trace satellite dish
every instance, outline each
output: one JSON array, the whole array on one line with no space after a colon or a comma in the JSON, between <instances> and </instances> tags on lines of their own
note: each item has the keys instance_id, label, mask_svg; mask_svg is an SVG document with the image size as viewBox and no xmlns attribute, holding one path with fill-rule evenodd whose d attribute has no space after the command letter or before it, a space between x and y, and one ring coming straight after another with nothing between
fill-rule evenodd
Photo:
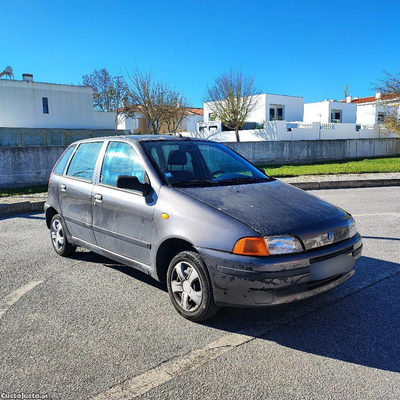
<instances>
[{"instance_id":1,"label":"satellite dish","mask_svg":"<svg viewBox=\"0 0 400 400\"><path fill-rule=\"evenodd\" d=\"M7 66L4 71L3 74L4 76L4 74L10 79L14 79L13 68L11 66Z\"/></svg>"}]
</instances>

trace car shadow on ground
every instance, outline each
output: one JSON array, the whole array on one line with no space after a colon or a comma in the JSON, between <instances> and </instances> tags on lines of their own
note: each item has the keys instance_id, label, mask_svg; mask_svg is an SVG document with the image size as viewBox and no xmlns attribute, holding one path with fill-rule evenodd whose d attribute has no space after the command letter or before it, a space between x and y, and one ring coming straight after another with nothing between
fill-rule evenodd
<instances>
[{"instance_id":1,"label":"car shadow on ground","mask_svg":"<svg viewBox=\"0 0 400 400\"><path fill-rule=\"evenodd\" d=\"M0 218L0 222L1 220L14 219L21 218L35 220L43 220L44 222L45 218L43 212L39 212L35 213L23 214L9 215L1 216Z\"/></svg>"},{"instance_id":2,"label":"car shadow on ground","mask_svg":"<svg viewBox=\"0 0 400 400\"><path fill-rule=\"evenodd\" d=\"M400 283L400 264L363 256L357 264L356 274L341 286L315 297L294 303L271 307L253 309L245 308L223 308L216 317L202 325L228 332L253 336L255 331L258 338L275 342L285 347L330 358L379 369L400 372L400 364L398 356L400 352L400 343L398 336L400 325L400 310L398 298ZM73 258L101 264L163 291L167 291L166 284L158 282L146 274L89 251L78 251Z\"/></svg>"},{"instance_id":3,"label":"car shadow on ground","mask_svg":"<svg viewBox=\"0 0 400 400\"><path fill-rule=\"evenodd\" d=\"M118 262L90 251L86 250L81 251L78 247L78 251L71 255L69 258L80 261L90 262L102 264L107 267L118 271L130 277L164 291L167 292L167 287L165 283L161 283L157 281L150 276L140 271L122 264Z\"/></svg>"},{"instance_id":4,"label":"car shadow on ground","mask_svg":"<svg viewBox=\"0 0 400 400\"><path fill-rule=\"evenodd\" d=\"M390 371L400 372L400 342L398 338L400 329L400 304L398 299L400 284L400 264L367 257L362 257L357 264L356 273L349 281L334 289L316 297L290 304L262 309L249 309L227 308L207 323L209 327L237 333L252 335L255 326L264 327L266 333L261 335L262 339L275 342L282 346L296 350L347 362ZM379 278L374 278L375 271L379 271Z\"/></svg>"}]
</instances>

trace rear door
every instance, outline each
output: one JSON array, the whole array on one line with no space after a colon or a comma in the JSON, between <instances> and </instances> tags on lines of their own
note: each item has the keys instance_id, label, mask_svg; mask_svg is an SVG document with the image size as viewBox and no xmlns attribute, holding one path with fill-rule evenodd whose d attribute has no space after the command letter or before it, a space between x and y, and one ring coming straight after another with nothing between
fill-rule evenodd
<instances>
[{"instance_id":1,"label":"rear door","mask_svg":"<svg viewBox=\"0 0 400 400\"><path fill-rule=\"evenodd\" d=\"M102 141L97 142L84 142L80 144L72 157L65 174L58 181L59 200L61 211L69 232L74 237L91 244L96 244L92 226L93 219L92 216L92 197L94 173L100 151L103 145Z\"/></svg>"},{"instance_id":2,"label":"rear door","mask_svg":"<svg viewBox=\"0 0 400 400\"><path fill-rule=\"evenodd\" d=\"M150 255L152 231L152 221L155 203L151 194L145 198L139 191L116 188L117 177L121 175L135 176L143 183L149 183L145 168L139 155L132 144L126 142L110 141L106 150L98 186L94 186L93 219L93 228L96 240L99 246L107 250L150 266Z\"/></svg>"}]
</instances>

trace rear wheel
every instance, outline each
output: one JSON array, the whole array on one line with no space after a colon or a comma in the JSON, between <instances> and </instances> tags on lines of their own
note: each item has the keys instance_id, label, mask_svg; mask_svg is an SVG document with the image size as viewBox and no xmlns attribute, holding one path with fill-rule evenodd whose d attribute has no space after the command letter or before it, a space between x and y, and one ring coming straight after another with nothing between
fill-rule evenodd
<instances>
[{"instance_id":1,"label":"rear wheel","mask_svg":"<svg viewBox=\"0 0 400 400\"><path fill-rule=\"evenodd\" d=\"M169 266L167 273L167 282L168 290L171 301L178 313L189 320L200 322L211 318L217 314L219 310L214 301L210 279L204 262L199 254L191 251L184 251L174 257Z\"/></svg>"},{"instance_id":2,"label":"rear wheel","mask_svg":"<svg viewBox=\"0 0 400 400\"><path fill-rule=\"evenodd\" d=\"M67 239L65 232L65 225L63 220L59 214L55 214L51 220L50 229L51 239L53 247L57 254L61 256L68 256L74 253L76 249L76 246L72 245Z\"/></svg>"}]
</instances>

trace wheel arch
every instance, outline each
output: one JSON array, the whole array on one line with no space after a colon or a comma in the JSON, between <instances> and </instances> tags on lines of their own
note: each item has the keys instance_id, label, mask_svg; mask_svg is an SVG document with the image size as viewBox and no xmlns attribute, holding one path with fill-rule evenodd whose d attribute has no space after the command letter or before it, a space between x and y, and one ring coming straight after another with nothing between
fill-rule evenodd
<instances>
[{"instance_id":1,"label":"wheel arch","mask_svg":"<svg viewBox=\"0 0 400 400\"><path fill-rule=\"evenodd\" d=\"M47 208L45 215L46 224L48 228L49 229L50 229L50 225L51 221L54 216L54 215L58 214L58 211L54 208L50 206L51 207Z\"/></svg>"},{"instance_id":2,"label":"wheel arch","mask_svg":"<svg viewBox=\"0 0 400 400\"><path fill-rule=\"evenodd\" d=\"M165 283L168 267L172 259L179 253L183 251L193 251L198 253L193 244L186 240L179 238L170 238L162 242L157 251L156 260L156 268L158 280Z\"/></svg>"}]
</instances>

